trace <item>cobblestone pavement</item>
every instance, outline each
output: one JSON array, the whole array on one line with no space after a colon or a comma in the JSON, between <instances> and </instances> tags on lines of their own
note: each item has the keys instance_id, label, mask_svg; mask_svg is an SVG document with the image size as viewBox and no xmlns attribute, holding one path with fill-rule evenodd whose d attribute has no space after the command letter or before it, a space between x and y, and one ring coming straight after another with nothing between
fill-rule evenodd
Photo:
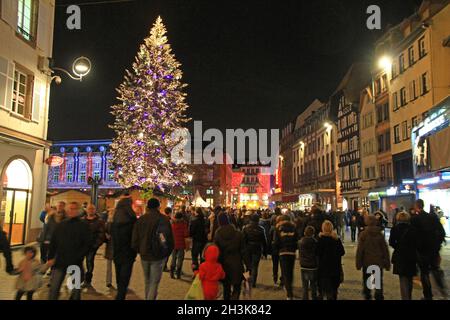
<instances>
[{"instance_id":1,"label":"cobblestone pavement","mask_svg":"<svg viewBox=\"0 0 450 320\"><path fill-rule=\"evenodd\" d=\"M343 260L345 279L339 290L339 300L361 300L362 277L361 272L356 270L354 260L357 245L344 241L346 253ZM183 268L184 274L180 280L172 280L168 273L164 273L162 280L160 284L158 299L167 300L179 300L183 299L190 286L192 274L190 267L190 253L187 253ZM252 290L252 299L263 300L285 300L285 294L283 290L274 287L272 281L272 265L270 257L266 260L261 260L257 288ZM107 288L105 283L106 261L103 257L103 249L100 249L97 255L92 289L83 289L82 299L89 300L110 300L114 298L115 290ZM144 289L143 276L140 261L136 260L130 285L130 292L126 298L130 300L143 300ZM10 300L14 298L16 277L7 275L4 271L4 261L2 256L1 260L0 283L0 300ZM399 284L398 278L389 271L384 274L385 299L392 300L400 299ZM450 285L450 246L442 248L442 266L445 272L447 284ZM299 299L301 295L300 267L297 261L294 274L295 298ZM47 284L48 278L44 278L45 284L35 295L35 299L44 301L47 297L48 291ZM413 299L418 299L422 298L420 283L415 280ZM15 251L13 257L16 265L22 257L21 251ZM63 288L61 292L61 299L67 299L67 290ZM435 298L442 299L437 292Z\"/></svg>"}]
</instances>

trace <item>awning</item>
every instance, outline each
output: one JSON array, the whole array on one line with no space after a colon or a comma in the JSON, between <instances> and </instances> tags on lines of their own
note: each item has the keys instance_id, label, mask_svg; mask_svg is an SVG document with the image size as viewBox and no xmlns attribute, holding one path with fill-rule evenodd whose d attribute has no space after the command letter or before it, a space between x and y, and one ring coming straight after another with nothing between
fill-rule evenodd
<instances>
[{"instance_id":1,"label":"awning","mask_svg":"<svg viewBox=\"0 0 450 320\"><path fill-rule=\"evenodd\" d=\"M282 198L282 202L285 203L289 203L298 202L299 200L299 195L297 194L293 195L284 195Z\"/></svg>"}]
</instances>

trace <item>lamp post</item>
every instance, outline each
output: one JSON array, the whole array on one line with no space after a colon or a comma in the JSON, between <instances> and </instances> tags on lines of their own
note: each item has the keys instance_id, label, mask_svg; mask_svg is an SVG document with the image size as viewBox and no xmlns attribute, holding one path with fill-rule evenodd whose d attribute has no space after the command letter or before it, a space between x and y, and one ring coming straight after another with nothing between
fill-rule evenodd
<instances>
[{"instance_id":1,"label":"lamp post","mask_svg":"<svg viewBox=\"0 0 450 320\"><path fill-rule=\"evenodd\" d=\"M92 65L90 60L86 57L82 56L74 60L73 64L72 65L72 73L63 68L57 67L52 67L50 72L53 74L55 71L59 71L64 73L72 79L81 82L83 78L89 74ZM51 77L52 82L54 79L56 84L60 84L62 81L61 77L57 75L55 75Z\"/></svg>"}]
</instances>

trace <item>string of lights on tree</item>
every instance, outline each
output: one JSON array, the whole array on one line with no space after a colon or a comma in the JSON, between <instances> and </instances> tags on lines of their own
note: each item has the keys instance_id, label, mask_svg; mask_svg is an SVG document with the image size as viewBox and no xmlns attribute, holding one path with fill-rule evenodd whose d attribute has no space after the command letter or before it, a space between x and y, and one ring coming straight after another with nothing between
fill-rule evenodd
<instances>
[{"instance_id":1,"label":"string of lights on tree","mask_svg":"<svg viewBox=\"0 0 450 320\"><path fill-rule=\"evenodd\" d=\"M166 29L160 17L158 17L151 30L150 34L141 46L130 71L126 70L124 80L117 90L119 103L111 107L115 121L110 127L116 132L111 147L112 163L118 172L117 179L119 183L125 187L137 186L146 189L158 188L162 190L187 183L186 165L171 161L171 150L181 141L171 136L175 130L182 128L185 123L190 120L186 117L185 112L188 106L185 102L186 95L183 90L187 86L181 81L182 77L181 64L176 60L166 37Z\"/></svg>"}]
</instances>

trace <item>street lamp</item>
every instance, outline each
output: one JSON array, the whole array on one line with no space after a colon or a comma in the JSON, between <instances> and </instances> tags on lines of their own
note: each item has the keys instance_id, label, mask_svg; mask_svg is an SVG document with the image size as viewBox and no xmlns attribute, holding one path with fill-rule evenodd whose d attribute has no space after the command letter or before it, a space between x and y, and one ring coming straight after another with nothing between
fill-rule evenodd
<instances>
[{"instance_id":1,"label":"street lamp","mask_svg":"<svg viewBox=\"0 0 450 320\"><path fill-rule=\"evenodd\" d=\"M332 125L330 123L326 122L325 123L324 125L327 130L331 130L332 129Z\"/></svg>"},{"instance_id":2,"label":"street lamp","mask_svg":"<svg viewBox=\"0 0 450 320\"><path fill-rule=\"evenodd\" d=\"M385 55L386 56L383 56L379 59L378 64L379 68L387 71L388 70L391 68L392 64L392 60L389 56Z\"/></svg>"},{"instance_id":3,"label":"street lamp","mask_svg":"<svg viewBox=\"0 0 450 320\"><path fill-rule=\"evenodd\" d=\"M73 64L72 65L72 71L74 75L73 75L68 71L62 68L57 67L53 67L51 70L52 74L56 71L60 71L64 73L74 80L79 81L81 82L83 78L89 74L92 65L90 60L86 57L82 56L74 60ZM59 85L62 81L60 76L56 76L56 75L51 78Z\"/></svg>"}]
</instances>

